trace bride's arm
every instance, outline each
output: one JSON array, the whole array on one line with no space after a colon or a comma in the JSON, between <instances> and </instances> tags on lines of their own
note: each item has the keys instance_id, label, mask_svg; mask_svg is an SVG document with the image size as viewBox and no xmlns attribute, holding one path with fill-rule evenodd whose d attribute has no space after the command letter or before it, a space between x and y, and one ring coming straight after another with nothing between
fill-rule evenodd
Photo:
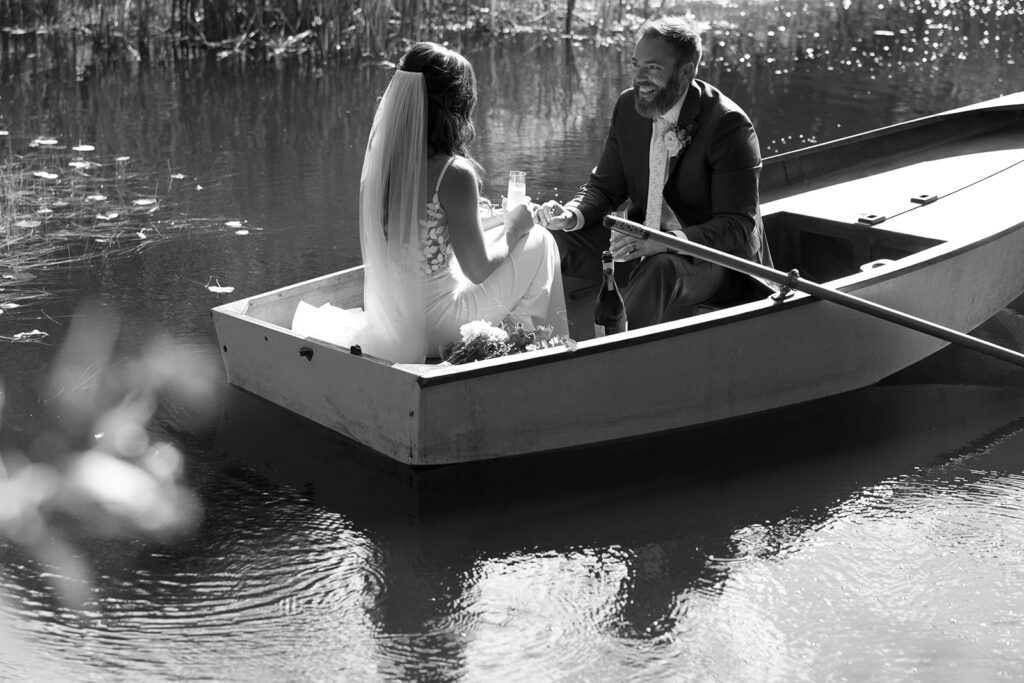
<instances>
[{"instance_id":1,"label":"bride's arm","mask_svg":"<svg viewBox=\"0 0 1024 683\"><path fill-rule=\"evenodd\" d=\"M438 190L439 198L447 217L450 241L462 271L470 281L478 285L489 277L508 256L509 249L530 230L533 224L531 215L525 207L518 207L502 218L506 225L506 239L490 240L485 238L483 225L478 210L479 196L475 172L468 162L457 158L444 176Z\"/></svg>"}]
</instances>

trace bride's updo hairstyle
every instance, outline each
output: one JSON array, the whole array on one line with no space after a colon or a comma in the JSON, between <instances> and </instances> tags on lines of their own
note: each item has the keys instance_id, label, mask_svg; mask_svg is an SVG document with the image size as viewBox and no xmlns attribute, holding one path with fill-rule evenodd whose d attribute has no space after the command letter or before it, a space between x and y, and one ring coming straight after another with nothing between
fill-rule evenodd
<instances>
[{"instance_id":1,"label":"bride's updo hairstyle","mask_svg":"<svg viewBox=\"0 0 1024 683\"><path fill-rule=\"evenodd\" d=\"M477 94L475 74L468 60L460 54L439 44L428 42L418 42L399 61L398 70L423 73L427 94L427 143L430 157L439 153L468 157L468 145L475 136L475 129L471 116L476 103Z\"/></svg>"}]
</instances>

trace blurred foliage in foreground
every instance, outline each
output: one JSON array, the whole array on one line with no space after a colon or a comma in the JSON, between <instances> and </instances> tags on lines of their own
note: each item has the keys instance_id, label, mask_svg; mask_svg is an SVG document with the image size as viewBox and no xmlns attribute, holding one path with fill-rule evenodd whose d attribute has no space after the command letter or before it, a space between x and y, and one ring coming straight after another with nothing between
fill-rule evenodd
<instances>
[{"instance_id":1,"label":"blurred foliage in foreground","mask_svg":"<svg viewBox=\"0 0 1024 683\"><path fill-rule=\"evenodd\" d=\"M41 389L50 418L50 425L36 434L23 451L8 450L0 455L0 547L9 544L37 564L40 575L47 578L64 606L86 610L91 598L90 562L83 545L94 539L127 543L176 541L194 530L201 518L200 502L185 482L184 457L174 444L153 438L148 427L162 401L173 404L178 414L186 414L198 424L213 414L217 404L216 370L207 355L158 335L135 359L126 359L115 353L119 324L118 318L97 304L82 305Z\"/></svg>"}]
</instances>

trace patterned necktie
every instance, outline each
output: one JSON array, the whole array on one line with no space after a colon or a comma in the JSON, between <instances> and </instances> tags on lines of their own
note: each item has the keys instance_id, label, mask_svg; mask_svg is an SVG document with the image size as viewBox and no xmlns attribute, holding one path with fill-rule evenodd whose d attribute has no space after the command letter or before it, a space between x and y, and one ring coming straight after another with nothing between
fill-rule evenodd
<instances>
[{"instance_id":1,"label":"patterned necktie","mask_svg":"<svg viewBox=\"0 0 1024 683\"><path fill-rule=\"evenodd\" d=\"M662 212L664 183L667 158L667 149L664 139L665 132L667 128L663 118L659 117L653 121L652 130L652 141L649 171L649 185L646 211L645 226L652 230L660 230Z\"/></svg>"}]
</instances>

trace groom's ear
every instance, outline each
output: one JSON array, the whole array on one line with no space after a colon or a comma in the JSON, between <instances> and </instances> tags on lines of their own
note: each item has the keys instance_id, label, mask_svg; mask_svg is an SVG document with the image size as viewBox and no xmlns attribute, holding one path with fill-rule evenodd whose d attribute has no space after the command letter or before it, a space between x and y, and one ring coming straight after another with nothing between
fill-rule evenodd
<instances>
[{"instance_id":1,"label":"groom's ear","mask_svg":"<svg viewBox=\"0 0 1024 683\"><path fill-rule=\"evenodd\" d=\"M696 69L696 63L692 62L683 63L680 67L680 72L682 76L685 80L690 80L695 77Z\"/></svg>"}]
</instances>

